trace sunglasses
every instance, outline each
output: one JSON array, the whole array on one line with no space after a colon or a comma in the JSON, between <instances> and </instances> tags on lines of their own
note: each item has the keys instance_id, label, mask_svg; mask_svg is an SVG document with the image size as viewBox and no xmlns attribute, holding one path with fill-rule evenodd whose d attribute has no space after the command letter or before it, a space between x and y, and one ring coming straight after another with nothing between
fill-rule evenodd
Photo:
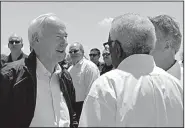
<instances>
[{"instance_id":1,"label":"sunglasses","mask_svg":"<svg viewBox=\"0 0 185 128\"><path fill-rule=\"evenodd\" d=\"M68 52L71 54L73 53L74 54L78 52L80 50L72 50Z\"/></svg>"},{"instance_id":2,"label":"sunglasses","mask_svg":"<svg viewBox=\"0 0 185 128\"><path fill-rule=\"evenodd\" d=\"M19 44L20 42L21 41L16 41L13 40L8 42L11 44L13 44L15 42L15 44Z\"/></svg>"},{"instance_id":3,"label":"sunglasses","mask_svg":"<svg viewBox=\"0 0 185 128\"><path fill-rule=\"evenodd\" d=\"M99 54L89 54L90 58L91 56L94 57L98 55Z\"/></svg>"},{"instance_id":4,"label":"sunglasses","mask_svg":"<svg viewBox=\"0 0 185 128\"><path fill-rule=\"evenodd\" d=\"M104 57L105 56L109 56L111 54L109 53L105 53L101 55Z\"/></svg>"}]
</instances>

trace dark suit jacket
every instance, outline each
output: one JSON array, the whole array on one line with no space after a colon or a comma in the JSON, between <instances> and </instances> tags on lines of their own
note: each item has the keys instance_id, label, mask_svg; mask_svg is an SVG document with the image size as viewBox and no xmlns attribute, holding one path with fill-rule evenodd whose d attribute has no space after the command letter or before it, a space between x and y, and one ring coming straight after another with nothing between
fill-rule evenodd
<instances>
[{"instance_id":1,"label":"dark suit jacket","mask_svg":"<svg viewBox=\"0 0 185 128\"><path fill-rule=\"evenodd\" d=\"M0 126L3 128L5 127L10 128L8 127L17 128L24 128L29 127L30 124L33 118L36 104L37 89L36 68L36 56L34 52L32 52L29 56L28 58L25 58L18 61L13 61L15 62L5 64L5 66L1 69L0 78ZM70 127L74 127L75 117L76 116L74 111L75 95L75 91L70 74L64 69L63 69L62 73L58 75L60 83L60 88L63 93L64 98L67 104L69 110L70 120Z\"/></svg>"}]
</instances>

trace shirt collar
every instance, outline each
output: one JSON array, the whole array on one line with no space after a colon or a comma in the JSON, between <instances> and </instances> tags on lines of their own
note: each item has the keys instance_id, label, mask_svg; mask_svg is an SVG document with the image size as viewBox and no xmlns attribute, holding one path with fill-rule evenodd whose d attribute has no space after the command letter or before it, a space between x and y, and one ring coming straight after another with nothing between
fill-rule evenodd
<instances>
[{"instance_id":1,"label":"shirt collar","mask_svg":"<svg viewBox=\"0 0 185 128\"><path fill-rule=\"evenodd\" d=\"M37 65L36 70L38 74L39 72L39 75L44 75L42 74L49 76L53 75L45 68L45 67L37 57ZM59 64L58 64L55 66L54 73L59 74L62 70Z\"/></svg>"},{"instance_id":2,"label":"shirt collar","mask_svg":"<svg viewBox=\"0 0 185 128\"><path fill-rule=\"evenodd\" d=\"M11 54L11 52L8 57L8 62L13 62ZM23 52L21 52L21 53L17 59L15 60L21 60L19 59L23 58Z\"/></svg>"},{"instance_id":3,"label":"shirt collar","mask_svg":"<svg viewBox=\"0 0 185 128\"><path fill-rule=\"evenodd\" d=\"M79 67L83 62L84 58L83 58L75 64L74 67Z\"/></svg>"},{"instance_id":4,"label":"shirt collar","mask_svg":"<svg viewBox=\"0 0 185 128\"><path fill-rule=\"evenodd\" d=\"M123 60L120 64L119 64L117 69L118 69L128 72L132 74L141 75L147 75L153 71L154 67L156 67L153 57L151 55L141 54L135 54L133 55L132 55Z\"/></svg>"}]
</instances>

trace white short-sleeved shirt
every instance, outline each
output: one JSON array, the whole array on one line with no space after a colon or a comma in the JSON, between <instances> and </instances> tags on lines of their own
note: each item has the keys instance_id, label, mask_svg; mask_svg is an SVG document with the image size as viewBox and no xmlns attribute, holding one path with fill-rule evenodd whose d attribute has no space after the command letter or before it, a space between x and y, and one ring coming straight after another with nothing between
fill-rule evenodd
<instances>
[{"instance_id":1,"label":"white short-sleeved shirt","mask_svg":"<svg viewBox=\"0 0 185 128\"><path fill-rule=\"evenodd\" d=\"M79 124L79 127L101 127L105 126L120 127L155 127L162 126L169 127L174 126L174 127L178 126L183 127L183 91L178 79L177 79L160 68L156 67L155 63L152 56L140 54L136 54L126 58L126 59L121 62L117 69L115 69L101 76L93 83L89 93L87 97L84 102Z\"/></svg>"},{"instance_id":2,"label":"white short-sleeved shirt","mask_svg":"<svg viewBox=\"0 0 185 128\"><path fill-rule=\"evenodd\" d=\"M179 62L177 60L176 62L171 68L167 70L168 73L180 80L181 80L181 67Z\"/></svg>"},{"instance_id":3,"label":"white short-sleeved shirt","mask_svg":"<svg viewBox=\"0 0 185 128\"><path fill-rule=\"evenodd\" d=\"M41 62L37 58L37 67L36 71L37 77L37 89L36 106L34 114L34 116L30 125L30 127L69 127L70 123L70 120L68 108L62 93L60 89L59 81L58 76L57 74L61 72L62 70L60 66L58 64L54 73L52 74L47 70Z\"/></svg>"},{"instance_id":4,"label":"white short-sleeved shirt","mask_svg":"<svg viewBox=\"0 0 185 128\"><path fill-rule=\"evenodd\" d=\"M84 101L87 95L92 84L100 75L98 68L94 63L84 58L80 60L76 65L72 65L68 70L72 78L73 83L75 90L76 96L76 100L77 102L82 101Z\"/></svg>"}]
</instances>

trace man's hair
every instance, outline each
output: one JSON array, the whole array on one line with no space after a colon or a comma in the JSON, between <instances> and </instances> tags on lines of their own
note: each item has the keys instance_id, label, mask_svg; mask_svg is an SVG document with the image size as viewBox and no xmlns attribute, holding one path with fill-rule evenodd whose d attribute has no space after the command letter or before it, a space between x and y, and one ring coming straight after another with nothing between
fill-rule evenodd
<instances>
[{"instance_id":1,"label":"man's hair","mask_svg":"<svg viewBox=\"0 0 185 128\"><path fill-rule=\"evenodd\" d=\"M73 43L79 45L80 52L81 51L84 55L84 49L82 44L78 42Z\"/></svg>"},{"instance_id":2,"label":"man's hair","mask_svg":"<svg viewBox=\"0 0 185 128\"><path fill-rule=\"evenodd\" d=\"M52 22L52 20L57 18L58 17L54 14L52 13L49 13L41 15L33 20L30 25L28 29L28 37L30 44L31 47L33 42L34 43L37 39L38 41L38 37L42 37L43 36L43 32L46 27L47 24Z\"/></svg>"},{"instance_id":3,"label":"man's hair","mask_svg":"<svg viewBox=\"0 0 185 128\"><path fill-rule=\"evenodd\" d=\"M98 55L100 55L100 50L96 48L94 48L89 51L97 51Z\"/></svg>"},{"instance_id":4,"label":"man's hair","mask_svg":"<svg viewBox=\"0 0 185 128\"><path fill-rule=\"evenodd\" d=\"M110 37L114 36L116 41L117 39L121 44L123 51L126 57L127 57L134 54L148 54L154 49L156 40L155 29L153 25L150 20L146 17L143 17L139 15L130 13L129 13L122 15L115 18L112 22L110 33ZM125 40L124 42L122 41Z\"/></svg>"},{"instance_id":5,"label":"man's hair","mask_svg":"<svg viewBox=\"0 0 185 128\"><path fill-rule=\"evenodd\" d=\"M171 48L173 48L175 51L176 54L179 50L181 44L181 40L182 36L179 28L179 24L171 17L167 15L161 15L151 18L150 19L151 21L154 25L156 27L162 32L164 37L172 37L172 41Z\"/></svg>"}]
</instances>

